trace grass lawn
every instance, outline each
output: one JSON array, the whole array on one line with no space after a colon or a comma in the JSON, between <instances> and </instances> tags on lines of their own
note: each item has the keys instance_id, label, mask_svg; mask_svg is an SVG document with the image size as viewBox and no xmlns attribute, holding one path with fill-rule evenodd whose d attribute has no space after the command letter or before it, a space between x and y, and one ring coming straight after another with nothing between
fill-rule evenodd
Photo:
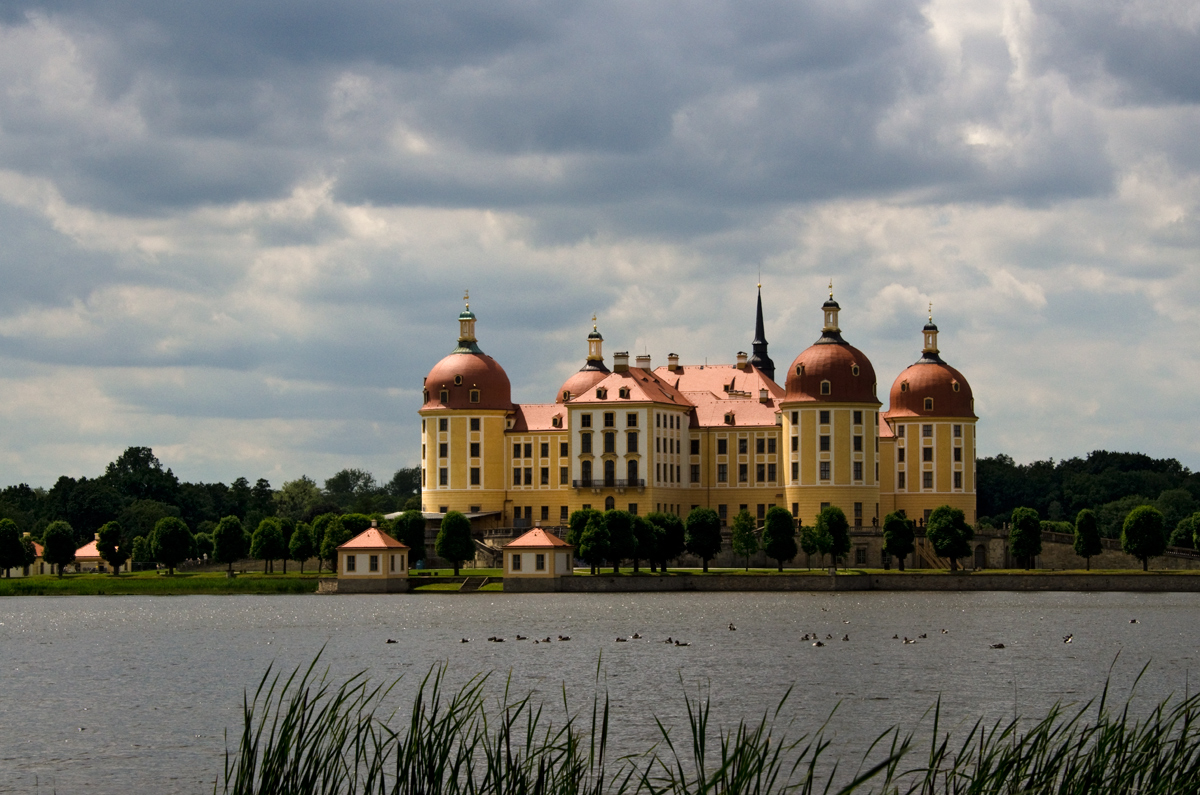
<instances>
[{"instance_id":1,"label":"grass lawn","mask_svg":"<svg viewBox=\"0 0 1200 795\"><path fill-rule=\"evenodd\" d=\"M503 576L502 568L464 568L459 569L459 577L494 577ZM418 580L422 577L455 577L453 569L448 568L442 569L410 569L409 573L410 577Z\"/></svg>"},{"instance_id":2,"label":"grass lawn","mask_svg":"<svg viewBox=\"0 0 1200 795\"><path fill-rule=\"evenodd\" d=\"M492 583L487 583L478 589L480 591L503 591L504 587L502 582L490 582Z\"/></svg>"},{"instance_id":3,"label":"grass lawn","mask_svg":"<svg viewBox=\"0 0 1200 795\"><path fill-rule=\"evenodd\" d=\"M455 592L460 591L461 583L432 583L434 584L417 585L411 588L412 592L437 592L442 591Z\"/></svg>"},{"instance_id":4,"label":"grass lawn","mask_svg":"<svg viewBox=\"0 0 1200 795\"><path fill-rule=\"evenodd\" d=\"M165 572L145 571L123 574L117 577L107 574L66 574L61 579L52 575L0 579L0 596L41 595L172 595L195 594L288 594L315 593L319 577L312 572L301 575L297 573L266 575L259 573L240 574L231 579L222 572L183 573L167 576Z\"/></svg>"}]
</instances>

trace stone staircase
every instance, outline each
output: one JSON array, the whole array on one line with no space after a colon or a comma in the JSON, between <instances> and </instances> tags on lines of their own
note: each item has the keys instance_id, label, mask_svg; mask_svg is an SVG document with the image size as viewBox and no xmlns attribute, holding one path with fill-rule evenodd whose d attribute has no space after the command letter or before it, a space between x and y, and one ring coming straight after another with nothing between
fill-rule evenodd
<instances>
[{"instance_id":1,"label":"stone staircase","mask_svg":"<svg viewBox=\"0 0 1200 795\"><path fill-rule=\"evenodd\" d=\"M468 576L463 582L459 589L459 592L474 592L479 590L489 579L485 576L475 576L477 577Z\"/></svg>"},{"instance_id":2,"label":"stone staircase","mask_svg":"<svg viewBox=\"0 0 1200 795\"><path fill-rule=\"evenodd\" d=\"M914 540L915 549L914 554L922 563L922 568L945 569L950 569L950 563L949 559L940 557L936 555L931 544L925 538L919 537Z\"/></svg>"}]
</instances>

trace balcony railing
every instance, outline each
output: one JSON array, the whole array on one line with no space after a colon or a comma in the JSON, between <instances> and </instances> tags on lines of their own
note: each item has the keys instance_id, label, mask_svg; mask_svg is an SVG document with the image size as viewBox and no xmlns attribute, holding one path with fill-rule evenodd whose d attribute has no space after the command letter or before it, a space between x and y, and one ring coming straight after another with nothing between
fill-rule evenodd
<instances>
[{"instance_id":1,"label":"balcony railing","mask_svg":"<svg viewBox=\"0 0 1200 795\"><path fill-rule=\"evenodd\" d=\"M645 479L592 478L594 479L578 479L573 481L573 488L641 488L645 486Z\"/></svg>"}]
</instances>

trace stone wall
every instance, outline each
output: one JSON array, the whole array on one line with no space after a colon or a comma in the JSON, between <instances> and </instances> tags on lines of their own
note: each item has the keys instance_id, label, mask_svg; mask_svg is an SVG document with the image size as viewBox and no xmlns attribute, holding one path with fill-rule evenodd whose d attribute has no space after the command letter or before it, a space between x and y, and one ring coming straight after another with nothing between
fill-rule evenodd
<instances>
[{"instance_id":1,"label":"stone wall","mask_svg":"<svg viewBox=\"0 0 1200 795\"><path fill-rule=\"evenodd\" d=\"M409 581L405 578L373 579L356 579L334 578L319 578L317 593L322 594L332 593L351 594L407 593L409 589Z\"/></svg>"}]
</instances>

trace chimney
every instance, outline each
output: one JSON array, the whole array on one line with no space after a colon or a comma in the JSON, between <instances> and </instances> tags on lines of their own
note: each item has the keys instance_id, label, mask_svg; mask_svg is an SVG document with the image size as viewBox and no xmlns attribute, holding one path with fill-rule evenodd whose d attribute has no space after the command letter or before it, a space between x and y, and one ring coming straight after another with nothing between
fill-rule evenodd
<instances>
[{"instance_id":1,"label":"chimney","mask_svg":"<svg viewBox=\"0 0 1200 795\"><path fill-rule=\"evenodd\" d=\"M377 528L378 526L378 521L376 520L372 520L371 523L371 527L373 528Z\"/></svg>"},{"instance_id":2,"label":"chimney","mask_svg":"<svg viewBox=\"0 0 1200 795\"><path fill-rule=\"evenodd\" d=\"M647 354L636 355L636 368L648 371L651 370L651 357L647 352Z\"/></svg>"},{"instance_id":3,"label":"chimney","mask_svg":"<svg viewBox=\"0 0 1200 795\"><path fill-rule=\"evenodd\" d=\"M769 402L769 391L765 388L760 388L759 393L759 403L765 404Z\"/></svg>"},{"instance_id":4,"label":"chimney","mask_svg":"<svg viewBox=\"0 0 1200 795\"><path fill-rule=\"evenodd\" d=\"M627 372L629 369L628 359L629 361L629 352L615 352L613 355L613 371L618 373L623 372Z\"/></svg>"},{"instance_id":5,"label":"chimney","mask_svg":"<svg viewBox=\"0 0 1200 795\"><path fill-rule=\"evenodd\" d=\"M98 531L94 533L94 541L97 542L99 541L99 533Z\"/></svg>"},{"instance_id":6,"label":"chimney","mask_svg":"<svg viewBox=\"0 0 1200 795\"><path fill-rule=\"evenodd\" d=\"M743 370L747 370L747 363L748 357L747 353L743 351L739 351L737 354L737 369Z\"/></svg>"},{"instance_id":7,"label":"chimney","mask_svg":"<svg viewBox=\"0 0 1200 795\"><path fill-rule=\"evenodd\" d=\"M673 372L679 369L679 356L675 353L668 353L668 370Z\"/></svg>"}]
</instances>

